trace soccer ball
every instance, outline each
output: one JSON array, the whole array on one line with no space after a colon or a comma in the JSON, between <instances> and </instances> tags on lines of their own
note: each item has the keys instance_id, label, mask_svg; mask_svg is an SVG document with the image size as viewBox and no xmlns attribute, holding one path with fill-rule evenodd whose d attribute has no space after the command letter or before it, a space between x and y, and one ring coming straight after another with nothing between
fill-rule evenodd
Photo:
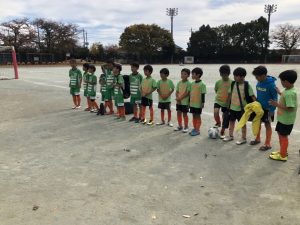
<instances>
[{"instance_id":1,"label":"soccer ball","mask_svg":"<svg viewBox=\"0 0 300 225\"><path fill-rule=\"evenodd\" d=\"M212 127L210 129L209 127L208 134L209 138L213 139L217 139L219 136L219 132L218 128Z\"/></svg>"}]
</instances>

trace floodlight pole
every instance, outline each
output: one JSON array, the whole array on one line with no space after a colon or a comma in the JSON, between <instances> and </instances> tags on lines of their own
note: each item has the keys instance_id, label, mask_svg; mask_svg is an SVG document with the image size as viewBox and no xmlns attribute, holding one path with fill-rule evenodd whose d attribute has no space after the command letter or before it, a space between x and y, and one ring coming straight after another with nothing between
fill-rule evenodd
<instances>
[{"instance_id":1,"label":"floodlight pole","mask_svg":"<svg viewBox=\"0 0 300 225\"><path fill-rule=\"evenodd\" d=\"M264 61L266 64L267 60L268 50L269 36L270 22L271 14L276 12L277 10L277 5L275 4L269 5L271 4L266 4L264 10L264 12L268 14L268 23L267 36L265 46L265 57Z\"/></svg>"},{"instance_id":2,"label":"floodlight pole","mask_svg":"<svg viewBox=\"0 0 300 225\"><path fill-rule=\"evenodd\" d=\"M170 16L171 20L171 35L174 42L173 33L173 23L174 17L178 15L178 8L167 8L166 11L166 15L169 16ZM171 63L173 63L173 52L171 58Z\"/></svg>"}]
</instances>

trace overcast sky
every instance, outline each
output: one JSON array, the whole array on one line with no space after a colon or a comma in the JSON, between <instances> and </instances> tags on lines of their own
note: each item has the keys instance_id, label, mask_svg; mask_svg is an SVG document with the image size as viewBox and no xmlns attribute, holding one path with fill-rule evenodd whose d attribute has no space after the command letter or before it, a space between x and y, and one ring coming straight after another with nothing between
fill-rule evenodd
<instances>
[{"instance_id":1,"label":"overcast sky","mask_svg":"<svg viewBox=\"0 0 300 225\"><path fill-rule=\"evenodd\" d=\"M47 18L59 21L76 23L81 27L86 29L88 33L88 41L91 43L96 42L100 42L104 44L118 44L120 36L126 26L138 23L157 24L163 28L170 29L170 19L166 14L166 8L172 7L177 8L179 12L174 21L174 35L175 43L185 49L190 36L190 29L196 30L203 24L208 24L212 26L217 26L223 24L230 24L238 22L245 22L256 19L261 16L267 16L264 12L264 4L278 4L278 11L272 15L271 22L271 30L276 24L289 23L296 25L300 25L300 0L276 0L272 1L256 0L246 0L242 1L234 0L112 0L108 1L100 0L75 0L71 1L63 0L0 0L0 23L15 17L43 18Z\"/></svg>"}]
</instances>

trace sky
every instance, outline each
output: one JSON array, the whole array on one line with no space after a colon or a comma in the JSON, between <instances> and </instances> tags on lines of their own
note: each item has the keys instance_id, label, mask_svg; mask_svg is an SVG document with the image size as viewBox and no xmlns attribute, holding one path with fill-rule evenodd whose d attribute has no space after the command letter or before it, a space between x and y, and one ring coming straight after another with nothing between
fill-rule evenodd
<instances>
[{"instance_id":1,"label":"sky","mask_svg":"<svg viewBox=\"0 0 300 225\"><path fill-rule=\"evenodd\" d=\"M278 24L290 23L294 25L300 25L300 0L276 0L272 1L256 0L246 0L242 1L234 0L133 0L112 0L108 1L100 0L75 0L71 1L65 0L0 0L0 23L13 18L26 17L31 19L40 18L45 18L68 23L75 23L87 31L88 39L88 43L100 42L105 45L112 44L118 44L120 36L126 27L137 23L156 24L166 29L170 29L170 18L166 14L166 8L178 8L178 14L174 19L174 36L175 44L185 49L192 30L198 30L201 25L208 24L211 26L218 26L222 24L231 24L239 22L246 22L257 19L261 16L267 16L264 12L264 4L278 4L278 10L271 16L271 31Z\"/></svg>"}]
</instances>

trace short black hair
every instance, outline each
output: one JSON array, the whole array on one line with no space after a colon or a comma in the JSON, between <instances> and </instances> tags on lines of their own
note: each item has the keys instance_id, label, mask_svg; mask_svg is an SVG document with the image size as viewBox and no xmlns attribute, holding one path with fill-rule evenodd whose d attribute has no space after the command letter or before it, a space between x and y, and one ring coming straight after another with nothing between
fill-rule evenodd
<instances>
[{"instance_id":1,"label":"short black hair","mask_svg":"<svg viewBox=\"0 0 300 225\"><path fill-rule=\"evenodd\" d=\"M153 67L150 65L145 65L143 69L144 70L146 70L150 72L151 74L153 71Z\"/></svg>"},{"instance_id":2,"label":"short black hair","mask_svg":"<svg viewBox=\"0 0 300 225\"><path fill-rule=\"evenodd\" d=\"M134 62L130 64L133 68L134 67L139 68L139 64L140 63Z\"/></svg>"},{"instance_id":3,"label":"short black hair","mask_svg":"<svg viewBox=\"0 0 300 225\"><path fill-rule=\"evenodd\" d=\"M241 67L237 67L233 72L234 77L235 76L246 77L247 73L245 69Z\"/></svg>"},{"instance_id":4,"label":"short black hair","mask_svg":"<svg viewBox=\"0 0 300 225\"><path fill-rule=\"evenodd\" d=\"M115 62L113 67L119 69L117 70L122 71L122 65L121 64L117 64Z\"/></svg>"},{"instance_id":5,"label":"short black hair","mask_svg":"<svg viewBox=\"0 0 300 225\"><path fill-rule=\"evenodd\" d=\"M84 68L89 69L89 65L90 66L88 63L84 63L83 66Z\"/></svg>"},{"instance_id":6,"label":"short black hair","mask_svg":"<svg viewBox=\"0 0 300 225\"><path fill-rule=\"evenodd\" d=\"M223 74L230 75L231 70L230 69L229 65L222 65L219 69L220 74Z\"/></svg>"},{"instance_id":7,"label":"short black hair","mask_svg":"<svg viewBox=\"0 0 300 225\"><path fill-rule=\"evenodd\" d=\"M89 65L89 69L92 69L94 73L96 71L96 67L93 65Z\"/></svg>"},{"instance_id":8,"label":"short black hair","mask_svg":"<svg viewBox=\"0 0 300 225\"><path fill-rule=\"evenodd\" d=\"M254 69L252 73L254 76L260 76L267 75L268 72L266 67L264 66L259 66L255 68Z\"/></svg>"},{"instance_id":9,"label":"short black hair","mask_svg":"<svg viewBox=\"0 0 300 225\"><path fill-rule=\"evenodd\" d=\"M166 68L162 68L160 71L160 73L168 76L169 74L169 70Z\"/></svg>"},{"instance_id":10,"label":"short black hair","mask_svg":"<svg viewBox=\"0 0 300 225\"><path fill-rule=\"evenodd\" d=\"M194 72L197 76L198 75L202 76L203 74L203 70L201 68L197 67L192 70L192 75Z\"/></svg>"},{"instance_id":11,"label":"short black hair","mask_svg":"<svg viewBox=\"0 0 300 225\"><path fill-rule=\"evenodd\" d=\"M189 76L190 74L190 70L186 68L184 68L180 71L183 72L184 72L188 74Z\"/></svg>"},{"instance_id":12,"label":"short black hair","mask_svg":"<svg viewBox=\"0 0 300 225\"><path fill-rule=\"evenodd\" d=\"M297 78L297 72L293 70L285 70L287 71L283 71L282 74L281 72L279 76L280 80L284 81L288 81L289 83L294 84L296 82Z\"/></svg>"}]
</instances>

